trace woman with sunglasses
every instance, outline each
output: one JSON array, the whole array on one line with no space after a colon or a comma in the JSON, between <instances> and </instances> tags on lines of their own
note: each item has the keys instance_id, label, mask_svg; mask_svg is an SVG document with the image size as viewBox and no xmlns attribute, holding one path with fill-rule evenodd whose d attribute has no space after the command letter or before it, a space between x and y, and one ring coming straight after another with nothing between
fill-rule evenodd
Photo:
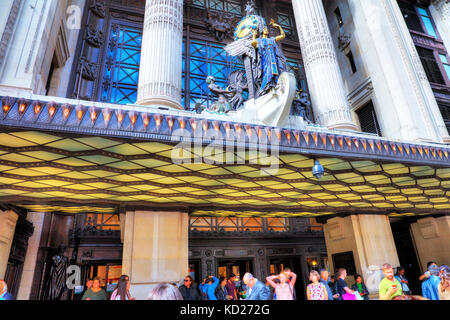
<instances>
[{"instance_id":1,"label":"woman with sunglasses","mask_svg":"<svg viewBox=\"0 0 450 320\"><path fill-rule=\"evenodd\" d=\"M200 300L200 296L198 291L193 282L193 279L190 275L186 276L184 280L184 284L179 287L179 290L184 300Z\"/></svg>"}]
</instances>

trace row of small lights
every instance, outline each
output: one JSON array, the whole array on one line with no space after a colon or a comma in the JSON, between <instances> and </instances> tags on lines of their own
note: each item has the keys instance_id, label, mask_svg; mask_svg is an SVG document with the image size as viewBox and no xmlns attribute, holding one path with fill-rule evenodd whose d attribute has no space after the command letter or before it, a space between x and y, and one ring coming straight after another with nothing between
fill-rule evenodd
<instances>
[{"instance_id":1,"label":"row of small lights","mask_svg":"<svg viewBox=\"0 0 450 320\"><path fill-rule=\"evenodd\" d=\"M345 142L350 150L353 143L359 151L361 145L366 152L369 147L375 153L375 146L381 154L383 148L389 153L389 146L387 142L376 141L369 139L344 137L340 136L336 137L328 134L319 134L315 132L297 131L283 130L276 128L266 128L269 140L272 139L272 129L274 132L279 142L283 131L290 145L293 134L298 145L300 142L300 135L301 133L308 146L310 141L310 133L316 146L318 146L319 138L325 147L327 144L327 136L332 147L335 148L336 140L342 150ZM390 147L395 154L398 150L403 156L404 150L409 157L412 153L416 156L418 152L423 158L425 153L430 158L430 152L435 159L437 155L442 159L448 158L448 151L439 149L416 146L402 145L398 143L390 143ZM224 126L228 138L233 128L233 126L239 137L245 127L249 139L251 140L255 128L260 141L263 135L264 128L238 124L225 123ZM3 105L3 114L6 115L10 110L15 102L12 98L6 97L2 99ZM18 106L19 114L23 115L30 104L27 100L23 99L17 100ZM64 122L70 116L73 106L69 104L64 104L61 106ZM88 110L91 122L94 125L100 113L96 107L90 107ZM78 122L81 122L85 114L86 107L79 105L74 108L75 109ZM50 121L56 113L58 104L54 102L47 103ZM111 119L112 110L103 108L102 112L105 124L107 127ZM39 115L43 108L42 103L38 101L30 103L33 107L35 116ZM125 112L116 109L115 113L117 117L119 129L125 118ZM138 118L138 113L134 111L128 111L131 124L134 128ZM142 118L145 129L150 123L151 116L146 113L142 113ZM162 123L163 115L153 115L158 131ZM173 129L175 120L172 116L166 116L167 123L170 131ZM193 119L189 120L194 133L199 128L198 123L199 120ZM209 130L209 120L203 119L201 125L204 131ZM220 121L213 121L213 127L216 132L220 131ZM186 119L178 119L181 130L186 128Z\"/></svg>"}]
</instances>

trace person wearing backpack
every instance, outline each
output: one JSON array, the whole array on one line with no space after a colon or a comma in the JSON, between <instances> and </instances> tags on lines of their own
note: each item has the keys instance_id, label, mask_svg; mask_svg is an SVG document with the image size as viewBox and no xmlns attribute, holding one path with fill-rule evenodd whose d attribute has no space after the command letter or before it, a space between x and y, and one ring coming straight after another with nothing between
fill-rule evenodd
<instances>
[{"instance_id":1,"label":"person wearing backpack","mask_svg":"<svg viewBox=\"0 0 450 320\"><path fill-rule=\"evenodd\" d=\"M209 276L209 277L205 279L203 284L200 286L202 295L203 296L203 300L217 300L217 298L215 295L215 290L219 283L219 279L215 277L211 276Z\"/></svg>"}]
</instances>

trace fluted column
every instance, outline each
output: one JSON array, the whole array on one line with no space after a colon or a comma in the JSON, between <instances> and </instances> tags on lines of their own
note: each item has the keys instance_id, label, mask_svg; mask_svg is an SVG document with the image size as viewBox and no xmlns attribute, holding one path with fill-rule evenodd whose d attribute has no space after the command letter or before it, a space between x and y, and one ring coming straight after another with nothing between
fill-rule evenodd
<instances>
[{"instance_id":1,"label":"fluted column","mask_svg":"<svg viewBox=\"0 0 450 320\"><path fill-rule=\"evenodd\" d=\"M320 124L329 128L357 130L357 127L353 122L348 101L346 95L343 81L336 56L335 50L328 25L322 0L293 0L292 3L299 36L301 49L310 93L316 119Z\"/></svg>"},{"instance_id":2,"label":"fluted column","mask_svg":"<svg viewBox=\"0 0 450 320\"><path fill-rule=\"evenodd\" d=\"M144 105L163 105L182 110L181 103L182 54L183 18L183 0L147 0L146 4L140 67L137 104Z\"/></svg>"}]
</instances>

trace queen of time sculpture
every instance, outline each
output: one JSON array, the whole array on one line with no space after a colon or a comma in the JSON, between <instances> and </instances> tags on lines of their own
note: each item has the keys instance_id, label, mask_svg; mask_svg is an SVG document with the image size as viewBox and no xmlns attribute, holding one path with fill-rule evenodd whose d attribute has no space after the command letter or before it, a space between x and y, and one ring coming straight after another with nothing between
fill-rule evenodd
<instances>
[{"instance_id":1,"label":"queen of time sculpture","mask_svg":"<svg viewBox=\"0 0 450 320\"><path fill-rule=\"evenodd\" d=\"M227 45L225 49L230 56L243 60L245 71L235 71L230 76L228 88L221 88L211 82L212 78L208 77L209 89L219 97L219 101L213 104L209 112L217 113L226 106L231 110L226 110L227 116L232 116L237 120L255 122L273 126L281 126L287 123L296 91L296 83L295 76L291 73L286 72L286 58L277 43L285 38L285 34L282 28L272 19L270 25L279 30L280 35L270 38L268 27L264 19L256 14L253 0L246 5L246 16L240 21L235 30L233 42ZM248 91L248 101L243 101L243 90Z\"/></svg>"}]
</instances>

